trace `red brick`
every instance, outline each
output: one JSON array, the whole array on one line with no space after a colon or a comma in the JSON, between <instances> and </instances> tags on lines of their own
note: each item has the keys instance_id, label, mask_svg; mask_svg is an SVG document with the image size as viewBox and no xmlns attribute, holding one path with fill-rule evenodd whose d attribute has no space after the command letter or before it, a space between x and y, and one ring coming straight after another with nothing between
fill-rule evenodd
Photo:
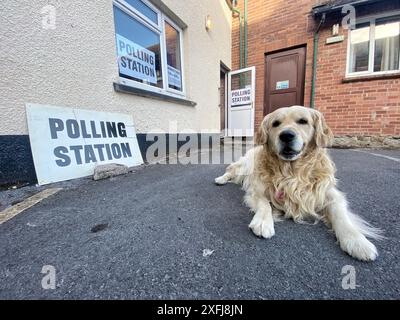
<instances>
[{"instance_id":1,"label":"red brick","mask_svg":"<svg viewBox=\"0 0 400 320\"><path fill-rule=\"evenodd\" d=\"M345 35L345 41L329 45L325 44L327 38L331 36L331 27L333 23L340 23L341 17L333 21L328 18L325 27L321 29L318 51L318 59L315 101L317 109L324 113L327 121L335 134L359 134L400 135L400 82L399 78L342 83L345 76L347 45L347 32L340 27L340 34ZM256 66L256 84L255 119L257 128L263 118L265 54L272 51L280 50L299 45L306 45L306 60L305 93L304 103L307 107L310 103L313 53L313 37L316 24L310 14L311 8L318 1L312 0L289 1L277 0L266 1L260 0L248 1L248 66ZM399 1L387 2L372 5L365 9L357 9L357 16L384 12L390 9L398 9ZM234 17L232 36L232 53L233 69L239 69L239 36L238 19ZM238 6L242 6L244 2L240 1Z\"/></svg>"}]
</instances>

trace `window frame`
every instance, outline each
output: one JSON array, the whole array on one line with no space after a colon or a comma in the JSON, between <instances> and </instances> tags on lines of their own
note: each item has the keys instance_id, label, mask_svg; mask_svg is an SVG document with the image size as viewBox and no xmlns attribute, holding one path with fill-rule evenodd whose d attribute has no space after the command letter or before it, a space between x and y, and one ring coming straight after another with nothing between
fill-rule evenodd
<instances>
[{"instance_id":1,"label":"window frame","mask_svg":"<svg viewBox=\"0 0 400 320\"><path fill-rule=\"evenodd\" d=\"M120 84L126 85L131 87L166 95L182 99L186 98L186 92L184 74L183 38L182 33L184 32L168 17L146 0L140 0L151 9L157 13L158 17L158 25L134 8L128 4L125 0L113 0L113 5L143 25L159 35L160 39L160 44L161 66L163 87L162 88L143 83L123 77L119 76L119 68L117 63L118 76L118 80ZM167 55L165 29L165 21L176 29L179 35L181 66L181 73L182 91L170 88L168 82ZM114 26L114 42L117 33Z\"/></svg>"},{"instance_id":2,"label":"window frame","mask_svg":"<svg viewBox=\"0 0 400 320\"><path fill-rule=\"evenodd\" d=\"M124 6L129 10L134 13L138 16L143 20L150 24L157 29L161 31L161 18L160 11L153 6L149 1L145 0L138 0L142 2L157 14L157 20L158 20L157 24L155 23L150 19L138 10L132 6L125 0L117 0L113 2L118 2Z\"/></svg>"},{"instance_id":3,"label":"window frame","mask_svg":"<svg viewBox=\"0 0 400 320\"><path fill-rule=\"evenodd\" d=\"M367 71L351 72L349 70L351 58L350 54L351 52L351 32L357 28L349 28L348 31L347 49L346 66L346 70L345 74L346 78L350 78L354 77L374 75L381 75L400 74L400 49L399 52L399 64L397 70L379 71L375 72L374 69L375 42L375 30L376 20L384 18L388 18L399 15L400 17L400 10L391 12L377 15L372 15L361 18L357 18L357 24L368 23L370 28L369 33L369 46L368 69Z\"/></svg>"},{"instance_id":4,"label":"window frame","mask_svg":"<svg viewBox=\"0 0 400 320\"><path fill-rule=\"evenodd\" d=\"M168 72L167 56L166 43L166 39L165 32L163 32L164 37L164 43L165 53L162 57L163 73L164 75L164 69L165 67L166 77L166 90L171 93L174 94L182 94L184 91L184 74L183 69L184 63L183 52L183 48L182 31L172 20L165 16L164 17L162 22L163 26L163 31L165 30L165 22L169 23L178 33L179 35L179 41L181 68L180 67L181 77L181 83L182 91L177 90L169 87Z\"/></svg>"}]
</instances>

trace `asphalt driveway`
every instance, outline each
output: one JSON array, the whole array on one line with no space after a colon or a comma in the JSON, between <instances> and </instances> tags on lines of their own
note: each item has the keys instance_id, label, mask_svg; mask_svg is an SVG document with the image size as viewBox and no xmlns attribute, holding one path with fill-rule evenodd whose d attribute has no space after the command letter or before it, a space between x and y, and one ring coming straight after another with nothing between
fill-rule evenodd
<instances>
[{"instance_id":1,"label":"asphalt driveway","mask_svg":"<svg viewBox=\"0 0 400 320\"><path fill-rule=\"evenodd\" d=\"M139 299L157 298L170 299L313 299L317 298L362 299L400 299L400 293L400 182L400 151L378 151L330 150L338 169L339 187L347 193L351 208L376 226L385 230L386 240L375 242L380 254L376 262L368 263L356 261L341 251L333 236L323 224L300 225L287 220L276 225L276 235L268 240L256 238L247 227L252 217L242 203L243 193L238 186L231 184L221 187L214 185L213 179L224 171L225 165L148 165L128 175L97 182L91 181L65 189L0 225L0 299L33 299L38 298L75 299L108 298ZM41 271L45 265L53 266L56 272L56 289L43 290L41 283L44 276ZM356 274L356 289L342 289L342 268L347 265L354 266ZM91 228L104 223L104 228Z\"/></svg>"}]
</instances>

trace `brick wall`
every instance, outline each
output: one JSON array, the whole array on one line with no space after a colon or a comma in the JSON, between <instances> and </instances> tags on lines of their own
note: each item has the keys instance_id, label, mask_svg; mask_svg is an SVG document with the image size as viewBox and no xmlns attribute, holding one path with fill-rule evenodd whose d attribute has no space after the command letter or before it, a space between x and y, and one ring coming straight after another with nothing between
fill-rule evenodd
<instances>
[{"instance_id":1,"label":"brick wall","mask_svg":"<svg viewBox=\"0 0 400 320\"><path fill-rule=\"evenodd\" d=\"M325 45L326 39L331 36L331 25L341 22L341 15L329 17L321 31L318 50L318 59L315 106L325 114L328 123L336 135L400 135L400 77L362 81L344 82L346 65L347 43L347 31L340 28L339 34L345 35L345 41L333 44ZM316 23L311 15L311 8L318 1L312 0L284 1L280 0L264 1L260 0L250 0L248 4L248 66L256 66L256 128L263 118L264 90L265 54L271 52L287 48L306 45L306 64L304 105L310 106L313 51L313 39ZM400 0L392 0L362 9L357 9L357 17L373 13L380 13L393 9L400 9ZM239 69L239 21L237 17L233 20L232 47L232 55L233 69ZM243 1L239 1L239 9L243 9Z\"/></svg>"}]
</instances>

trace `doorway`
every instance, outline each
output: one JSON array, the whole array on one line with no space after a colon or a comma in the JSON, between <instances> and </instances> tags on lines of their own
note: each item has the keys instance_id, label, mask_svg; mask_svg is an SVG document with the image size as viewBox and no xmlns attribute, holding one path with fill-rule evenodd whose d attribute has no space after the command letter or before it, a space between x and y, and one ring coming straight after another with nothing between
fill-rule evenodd
<instances>
[{"instance_id":1,"label":"doorway","mask_svg":"<svg viewBox=\"0 0 400 320\"><path fill-rule=\"evenodd\" d=\"M264 111L264 115L270 113L279 108L295 105L304 105L305 64L306 52L306 47L298 47L300 48L290 49L265 55L265 88Z\"/></svg>"},{"instance_id":2,"label":"doorway","mask_svg":"<svg viewBox=\"0 0 400 320\"><path fill-rule=\"evenodd\" d=\"M220 74L220 79L219 94L219 98L220 118L220 128L221 136L225 136L226 124L226 72L224 72L221 67Z\"/></svg>"}]
</instances>

